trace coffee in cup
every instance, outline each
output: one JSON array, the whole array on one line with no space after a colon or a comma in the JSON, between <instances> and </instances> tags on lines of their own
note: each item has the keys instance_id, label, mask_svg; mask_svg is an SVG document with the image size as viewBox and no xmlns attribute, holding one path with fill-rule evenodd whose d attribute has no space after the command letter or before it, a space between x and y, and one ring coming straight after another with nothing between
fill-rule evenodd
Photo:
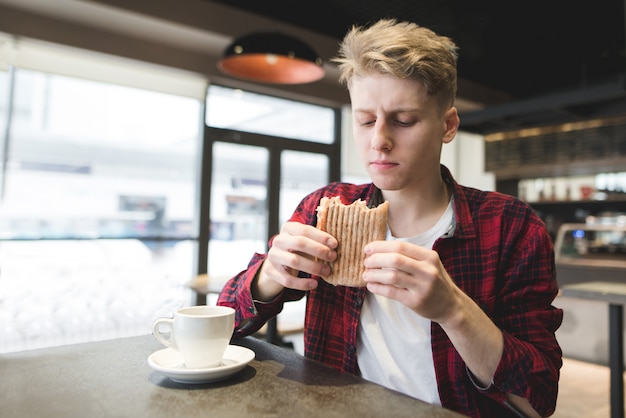
<instances>
[{"instance_id":1,"label":"coffee in cup","mask_svg":"<svg viewBox=\"0 0 626 418\"><path fill-rule=\"evenodd\" d=\"M165 345L181 353L184 361L184 365L188 368L205 368L219 365L228 346L234 330L234 321L235 313L234 309L224 306L202 306L182 307L174 312L173 318L157 318L153 324L153 333L156 339ZM169 332L169 336L164 335L162 328Z\"/></svg>"}]
</instances>

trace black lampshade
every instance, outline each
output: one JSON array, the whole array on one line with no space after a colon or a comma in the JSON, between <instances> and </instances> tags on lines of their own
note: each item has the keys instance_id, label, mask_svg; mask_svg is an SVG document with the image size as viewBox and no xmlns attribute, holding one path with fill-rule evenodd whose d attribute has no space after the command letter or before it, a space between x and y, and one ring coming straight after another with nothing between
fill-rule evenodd
<instances>
[{"instance_id":1,"label":"black lampshade","mask_svg":"<svg viewBox=\"0 0 626 418\"><path fill-rule=\"evenodd\" d=\"M293 37L277 32L261 32L246 35L235 40L226 48L218 65L219 69L226 74L242 79L266 83L283 84L301 84L308 83L318 80L324 76L323 61L309 45Z\"/></svg>"}]
</instances>

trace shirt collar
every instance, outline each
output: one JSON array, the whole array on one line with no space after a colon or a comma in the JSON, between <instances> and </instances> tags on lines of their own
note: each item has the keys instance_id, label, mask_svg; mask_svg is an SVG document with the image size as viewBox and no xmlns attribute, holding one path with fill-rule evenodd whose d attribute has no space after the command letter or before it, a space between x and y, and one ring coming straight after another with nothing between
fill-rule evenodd
<instances>
[{"instance_id":1,"label":"shirt collar","mask_svg":"<svg viewBox=\"0 0 626 418\"><path fill-rule=\"evenodd\" d=\"M465 192L465 188L457 183L447 167L441 164L441 174L443 179L452 190L453 208L454 209L453 228L447 235L447 237L454 236L458 238L467 238L467 239L476 237L476 230L473 222L469 205Z\"/></svg>"}]
</instances>

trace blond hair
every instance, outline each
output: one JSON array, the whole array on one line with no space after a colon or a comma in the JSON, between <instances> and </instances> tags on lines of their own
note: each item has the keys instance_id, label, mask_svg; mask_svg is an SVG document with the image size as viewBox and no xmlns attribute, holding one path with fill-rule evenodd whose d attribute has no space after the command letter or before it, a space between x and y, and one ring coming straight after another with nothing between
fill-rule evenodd
<instances>
[{"instance_id":1,"label":"blond hair","mask_svg":"<svg viewBox=\"0 0 626 418\"><path fill-rule=\"evenodd\" d=\"M351 81L354 77L379 74L418 80L424 84L429 95L437 97L442 106L449 107L454 105L457 86L457 47L450 38L438 35L431 30L410 22L399 22L394 19L383 19L368 27L353 26L341 42L338 56L331 60L338 64L341 73L340 82L350 87Z\"/></svg>"}]
</instances>

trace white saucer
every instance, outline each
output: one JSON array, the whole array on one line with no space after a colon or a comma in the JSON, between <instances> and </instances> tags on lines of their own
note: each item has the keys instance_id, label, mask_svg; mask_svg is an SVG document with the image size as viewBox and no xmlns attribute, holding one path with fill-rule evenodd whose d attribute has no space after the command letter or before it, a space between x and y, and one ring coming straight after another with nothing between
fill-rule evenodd
<instances>
[{"instance_id":1,"label":"white saucer","mask_svg":"<svg viewBox=\"0 0 626 418\"><path fill-rule=\"evenodd\" d=\"M155 352L148 357L148 364L155 370L163 374L173 381L181 383L190 383L194 384L215 382L229 377L241 370L251 361L255 358L255 352L247 348L235 345L229 345L226 350L221 364L210 368L186 368L183 363L182 356L180 353L170 348L163 349Z\"/></svg>"}]
</instances>

